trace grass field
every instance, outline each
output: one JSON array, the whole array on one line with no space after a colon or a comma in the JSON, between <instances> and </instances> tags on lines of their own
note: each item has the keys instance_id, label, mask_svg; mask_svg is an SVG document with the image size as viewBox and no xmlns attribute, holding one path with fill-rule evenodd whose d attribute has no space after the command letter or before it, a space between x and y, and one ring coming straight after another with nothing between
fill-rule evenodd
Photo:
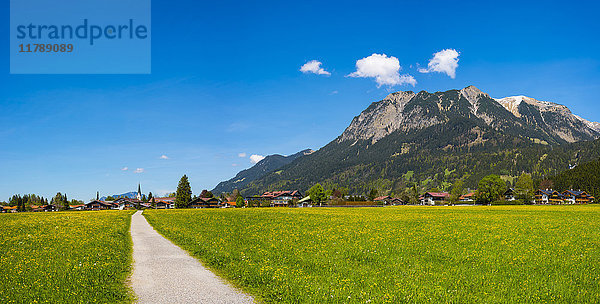
<instances>
[{"instance_id":1,"label":"grass field","mask_svg":"<svg viewBox=\"0 0 600 304\"><path fill-rule=\"evenodd\" d=\"M600 302L600 206L504 206L500 207L429 207L258 209L183 210L156 210L143 212L157 230L193 254L218 273L267 302L302 303L351 303L446 302L467 303L564 302Z\"/></svg>"},{"instance_id":2,"label":"grass field","mask_svg":"<svg viewBox=\"0 0 600 304\"><path fill-rule=\"evenodd\" d=\"M132 301L132 294L124 283L130 271L131 255L131 239L128 231L132 212L120 211L104 211L100 212L63 212L0 214L0 303L128 303Z\"/></svg>"}]
</instances>

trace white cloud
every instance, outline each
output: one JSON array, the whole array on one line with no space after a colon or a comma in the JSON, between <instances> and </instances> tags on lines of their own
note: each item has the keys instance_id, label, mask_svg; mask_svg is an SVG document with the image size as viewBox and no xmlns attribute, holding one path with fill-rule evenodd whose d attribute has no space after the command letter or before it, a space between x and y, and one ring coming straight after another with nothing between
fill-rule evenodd
<instances>
[{"instance_id":1,"label":"white cloud","mask_svg":"<svg viewBox=\"0 0 600 304\"><path fill-rule=\"evenodd\" d=\"M134 173L143 173L145 171L144 168L136 168L134 171Z\"/></svg>"},{"instance_id":2,"label":"white cloud","mask_svg":"<svg viewBox=\"0 0 600 304\"><path fill-rule=\"evenodd\" d=\"M435 53L433 58L429 61L427 69L421 67L418 71L422 73L426 73L435 72L444 73L454 79L456 75L456 70L458 66L459 57L460 53L453 49L445 49L436 53Z\"/></svg>"},{"instance_id":3,"label":"white cloud","mask_svg":"<svg viewBox=\"0 0 600 304\"><path fill-rule=\"evenodd\" d=\"M169 159L169 157L165 155L161 155L160 158L161 159L166 159L164 160Z\"/></svg>"},{"instance_id":4,"label":"white cloud","mask_svg":"<svg viewBox=\"0 0 600 304\"><path fill-rule=\"evenodd\" d=\"M265 156L253 154L253 155L250 156L250 158L251 162L255 164L259 162L265 158Z\"/></svg>"},{"instance_id":5,"label":"white cloud","mask_svg":"<svg viewBox=\"0 0 600 304\"><path fill-rule=\"evenodd\" d=\"M248 155L246 153L242 152L243 153L239 153L238 156L238 157L243 158L244 158Z\"/></svg>"},{"instance_id":6,"label":"white cloud","mask_svg":"<svg viewBox=\"0 0 600 304\"><path fill-rule=\"evenodd\" d=\"M389 57L385 54L377 54L375 53L370 56L357 60L356 65L357 70L347 76L351 77L370 78L374 78L378 85L378 87L385 85L391 86L398 85L409 84L413 86L417 83L413 76L407 74L403 75L398 74L401 69L398 58L391 56Z\"/></svg>"},{"instance_id":7,"label":"white cloud","mask_svg":"<svg viewBox=\"0 0 600 304\"><path fill-rule=\"evenodd\" d=\"M236 167L239 165L236 163L232 163L231 165L232 167Z\"/></svg>"},{"instance_id":8,"label":"white cloud","mask_svg":"<svg viewBox=\"0 0 600 304\"><path fill-rule=\"evenodd\" d=\"M130 168L127 167L124 167L120 170L125 171L126 171Z\"/></svg>"},{"instance_id":9,"label":"white cloud","mask_svg":"<svg viewBox=\"0 0 600 304\"><path fill-rule=\"evenodd\" d=\"M320 67L322 63L316 60L312 60L308 62L301 66L300 71L304 73L312 73L320 75L331 75L331 73Z\"/></svg>"},{"instance_id":10,"label":"white cloud","mask_svg":"<svg viewBox=\"0 0 600 304\"><path fill-rule=\"evenodd\" d=\"M335 90L331 92L330 95L334 95L340 93L336 90Z\"/></svg>"}]
</instances>

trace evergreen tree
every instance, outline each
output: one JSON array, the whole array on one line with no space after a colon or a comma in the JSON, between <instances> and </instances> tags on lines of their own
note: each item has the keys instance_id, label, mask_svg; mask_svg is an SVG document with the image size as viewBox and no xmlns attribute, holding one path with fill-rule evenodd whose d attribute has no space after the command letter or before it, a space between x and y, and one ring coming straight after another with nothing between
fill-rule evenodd
<instances>
[{"instance_id":1,"label":"evergreen tree","mask_svg":"<svg viewBox=\"0 0 600 304\"><path fill-rule=\"evenodd\" d=\"M186 208L188 207L191 200L192 191L189 183L188 178L186 175L182 175L184 176L180 179L176 192L175 203L176 208Z\"/></svg>"},{"instance_id":2,"label":"evergreen tree","mask_svg":"<svg viewBox=\"0 0 600 304\"><path fill-rule=\"evenodd\" d=\"M369 201L373 201L377 196L378 195L378 191L374 188L372 188L369 193L368 195L368 199Z\"/></svg>"},{"instance_id":3,"label":"evergreen tree","mask_svg":"<svg viewBox=\"0 0 600 304\"><path fill-rule=\"evenodd\" d=\"M244 199L241 195L238 195L236 198L236 206L237 208L241 208L244 207L245 204Z\"/></svg>"}]
</instances>

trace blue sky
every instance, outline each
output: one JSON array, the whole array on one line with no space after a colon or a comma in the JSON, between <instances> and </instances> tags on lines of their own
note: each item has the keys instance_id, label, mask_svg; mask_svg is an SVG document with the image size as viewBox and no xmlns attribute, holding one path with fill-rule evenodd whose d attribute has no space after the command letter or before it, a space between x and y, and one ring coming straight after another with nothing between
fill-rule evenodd
<instances>
[{"instance_id":1,"label":"blue sky","mask_svg":"<svg viewBox=\"0 0 600 304\"><path fill-rule=\"evenodd\" d=\"M249 155L291 154L306 148L318 149L339 135L355 115L394 90L441 91L474 85L494 97L523 95L567 105L574 113L592 121L600 121L600 46L595 3L547 2L543 4L504 1L499 4L435 2L341 2L303 1L299 2L171 1L153 0L152 5L152 74L146 75L9 75L8 22L2 22L0 32L5 42L0 70L0 202L15 194L34 193L49 197L60 191L72 197L88 201L98 190L102 195L134 191L140 181L144 192L162 193L174 190L180 177L187 173L195 193L232 177L240 170L252 166ZM398 73L413 75L416 85L378 86L373 78L346 77L356 71L356 61L375 53L396 57L402 69ZM454 49L460 53L455 79L444 73L419 73L418 68L426 67L433 54L445 49ZM311 60L318 60L330 76L299 72L300 67ZM9 18L8 3L4 3L2 11L3 21Z\"/></svg>"}]
</instances>

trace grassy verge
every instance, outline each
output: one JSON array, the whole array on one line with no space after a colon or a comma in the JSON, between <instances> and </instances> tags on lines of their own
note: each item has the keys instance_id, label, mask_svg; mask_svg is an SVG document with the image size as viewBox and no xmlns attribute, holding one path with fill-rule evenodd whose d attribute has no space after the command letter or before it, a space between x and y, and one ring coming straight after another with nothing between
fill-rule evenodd
<instances>
[{"instance_id":1,"label":"grassy verge","mask_svg":"<svg viewBox=\"0 0 600 304\"><path fill-rule=\"evenodd\" d=\"M0 215L0 288L0 303L130 303L133 299L132 293L125 283L131 269L131 254L132 246L129 231L131 212L125 211L104 211L100 212L63 212L4 214Z\"/></svg>"},{"instance_id":2,"label":"grassy verge","mask_svg":"<svg viewBox=\"0 0 600 304\"><path fill-rule=\"evenodd\" d=\"M268 302L287 303L340 303L457 302L461 303L498 302L597 302L600 296L600 206L504 206L500 207L435 207L252 209L206 210L145 210L144 215L157 230L233 282Z\"/></svg>"}]
</instances>

